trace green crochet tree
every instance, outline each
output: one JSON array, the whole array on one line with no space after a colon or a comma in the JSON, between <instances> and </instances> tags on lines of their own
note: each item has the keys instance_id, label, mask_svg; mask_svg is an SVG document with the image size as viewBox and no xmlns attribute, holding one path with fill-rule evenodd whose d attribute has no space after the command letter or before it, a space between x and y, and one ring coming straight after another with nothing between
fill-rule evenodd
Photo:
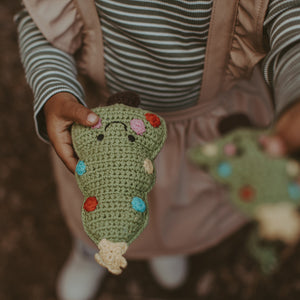
<instances>
[{"instance_id":1,"label":"green crochet tree","mask_svg":"<svg viewBox=\"0 0 300 300\"><path fill-rule=\"evenodd\" d=\"M155 182L155 171L153 162L163 145L166 138L166 124L162 118L152 113L136 107L139 103L139 97L134 93L128 92L114 94L109 100L108 106L92 109L100 118L99 123L92 128L74 124L72 128L72 138L75 151L79 159L76 169L76 176L77 182L84 196L82 211L82 220L85 231L93 241L97 244L100 251L95 256L97 262L115 274L120 274L127 264L123 255L127 250L129 244L138 237L147 225L149 215L147 197Z\"/></svg>"},{"instance_id":2,"label":"green crochet tree","mask_svg":"<svg viewBox=\"0 0 300 300\"><path fill-rule=\"evenodd\" d=\"M279 264L279 253L277 246L279 240L282 245L293 245L299 240L300 232L300 220L298 212L300 201L300 171L299 164L294 160L284 157L280 158L272 157L264 151L263 141L270 132L250 129L239 129L218 139L214 142L193 148L189 152L189 156L194 163L208 171L217 182L227 187L229 191L229 198L234 207L240 211L256 224L256 229L251 235L248 242L251 253L258 261L262 269L266 273L273 271Z\"/></svg>"}]
</instances>

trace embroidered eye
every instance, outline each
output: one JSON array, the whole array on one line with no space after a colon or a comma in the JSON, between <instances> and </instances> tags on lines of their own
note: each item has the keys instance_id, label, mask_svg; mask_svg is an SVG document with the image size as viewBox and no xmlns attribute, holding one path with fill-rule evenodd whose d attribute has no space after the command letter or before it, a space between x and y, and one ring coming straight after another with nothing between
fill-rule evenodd
<instances>
[{"instance_id":1,"label":"embroidered eye","mask_svg":"<svg viewBox=\"0 0 300 300\"><path fill-rule=\"evenodd\" d=\"M98 142L99 141L102 141L104 137L104 135L103 134L99 134L97 137Z\"/></svg>"},{"instance_id":2,"label":"embroidered eye","mask_svg":"<svg viewBox=\"0 0 300 300\"><path fill-rule=\"evenodd\" d=\"M128 135L128 138L130 142L134 142L135 141L135 137L132 135Z\"/></svg>"}]
</instances>

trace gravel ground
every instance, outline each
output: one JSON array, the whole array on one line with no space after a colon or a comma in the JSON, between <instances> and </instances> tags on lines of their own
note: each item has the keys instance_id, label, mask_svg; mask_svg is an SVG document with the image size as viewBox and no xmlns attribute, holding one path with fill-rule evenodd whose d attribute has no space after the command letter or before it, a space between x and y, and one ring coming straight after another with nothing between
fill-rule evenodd
<instances>
[{"instance_id":1,"label":"gravel ground","mask_svg":"<svg viewBox=\"0 0 300 300\"><path fill-rule=\"evenodd\" d=\"M32 116L32 95L26 84L23 71L19 61L15 28L12 20L13 14L20 8L17 0L2 0L0 4L0 111L0 226L2 233L0 240L0 300L55 300L55 279L58 271L69 253L71 245L70 237L61 215L56 198L56 191L49 161L48 146L36 138ZM245 247L245 236L249 228L245 228L224 242L208 252L190 257L190 274L183 287L175 291L166 291L157 284L149 271L147 263L143 261L130 261L128 267L121 276L108 275L104 282L97 299L108 300L155 300L180 299L184 300L195 299L300 299L300 258L295 254L287 259L278 273L266 278L260 274L257 266L247 254ZM295 251L299 253L299 245Z\"/></svg>"}]
</instances>

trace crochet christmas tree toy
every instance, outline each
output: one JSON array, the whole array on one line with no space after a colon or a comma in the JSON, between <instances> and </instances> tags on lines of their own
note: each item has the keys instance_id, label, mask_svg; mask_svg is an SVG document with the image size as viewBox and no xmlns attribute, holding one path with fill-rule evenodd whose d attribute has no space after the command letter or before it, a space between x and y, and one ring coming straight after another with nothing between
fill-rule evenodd
<instances>
[{"instance_id":1,"label":"crochet christmas tree toy","mask_svg":"<svg viewBox=\"0 0 300 300\"><path fill-rule=\"evenodd\" d=\"M228 188L230 200L235 207L256 223L256 231L251 234L249 245L251 252L260 264L263 271L267 273L272 271L278 266L279 258L275 244L293 245L300 239L300 220L298 212L300 201L300 167L296 161L285 157L272 157L264 151L263 142L270 132L250 129L238 129L211 143L196 147L189 151L189 155L192 161L209 172L215 180Z\"/></svg>"},{"instance_id":2,"label":"crochet christmas tree toy","mask_svg":"<svg viewBox=\"0 0 300 300\"><path fill-rule=\"evenodd\" d=\"M84 196L82 211L82 220L85 231L93 241L97 244L100 251L95 256L98 263L108 269L111 273L120 274L127 264L126 260L123 256L131 242L137 238L147 225L149 213L148 208L147 195L155 183L155 170L153 162L163 145L166 138L166 125L163 119L155 114L136 107L140 101L136 93L126 92L113 95L109 100L108 106L92 109L100 118L98 124L93 127L85 127L75 123L72 127L72 138L75 151L79 159L75 174L78 185Z\"/></svg>"}]
</instances>

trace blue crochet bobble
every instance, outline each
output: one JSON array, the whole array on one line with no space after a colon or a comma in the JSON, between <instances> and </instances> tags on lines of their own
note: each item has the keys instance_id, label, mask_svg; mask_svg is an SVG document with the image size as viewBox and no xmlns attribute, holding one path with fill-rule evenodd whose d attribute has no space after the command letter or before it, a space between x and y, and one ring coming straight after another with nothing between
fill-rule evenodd
<instances>
[{"instance_id":1,"label":"blue crochet bobble","mask_svg":"<svg viewBox=\"0 0 300 300\"><path fill-rule=\"evenodd\" d=\"M218 167L218 175L221 177L225 177L223 178L230 176L232 172L232 168L230 164L226 162L222 162Z\"/></svg>"},{"instance_id":2,"label":"blue crochet bobble","mask_svg":"<svg viewBox=\"0 0 300 300\"><path fill-rule=\"evenodd\" d=\"M146 205L142 199L138 197L134 197L131 203L134 210L138 211L139 212L144 212L146 209Z\"/></svg>"},{"instance_id":3,"label":"blue crochet bobble","mask_svg":"<svg viewBox=\"0 0 300 300\"><path fill-rule=\"evenodd\" d=\"M76 173L80 176L84 174L85 172L86 174L86 166L84 162L80 160L79 160L76 166L76 170L75 168Z\"/></svg>"},{"instance_id":4,"label":"blue crochet bobble","mask_svg":"<svg viewBox=\"0 0 300 300\"><path fill-rule=\"evenodd\" d=\"M288 186L288 192L290 196L293 200L299 200L300 198L300 186L298 184L294 183L290 183Z\"/></svg>"}]
</instances>

